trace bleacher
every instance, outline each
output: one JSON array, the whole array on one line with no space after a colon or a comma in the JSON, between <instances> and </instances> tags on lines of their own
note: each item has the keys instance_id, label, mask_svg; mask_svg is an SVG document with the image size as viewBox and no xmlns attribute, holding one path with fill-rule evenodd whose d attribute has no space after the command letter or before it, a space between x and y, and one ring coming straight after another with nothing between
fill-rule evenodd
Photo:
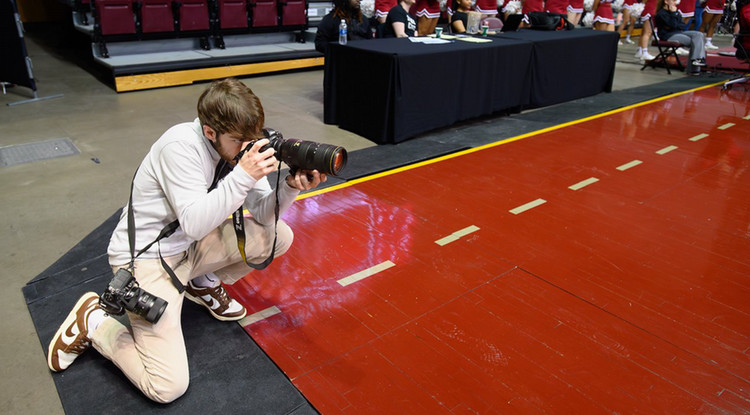
<instances>
[{"instance_id":1,"label":"bleacher","mask_svg":"<svg viewBox=\"0 0 750 415\"><path fill-rule=\"evenodd\" d=\"M77 29L91 36L94 60L111 70L117 91L125 91L183 84L226 76L237 76L310 67L323 66L323 56L315 51L313 42L315 27L332 6L330 1L290 0L69 0L74 24Z\"/></svg>"}]
</instances>

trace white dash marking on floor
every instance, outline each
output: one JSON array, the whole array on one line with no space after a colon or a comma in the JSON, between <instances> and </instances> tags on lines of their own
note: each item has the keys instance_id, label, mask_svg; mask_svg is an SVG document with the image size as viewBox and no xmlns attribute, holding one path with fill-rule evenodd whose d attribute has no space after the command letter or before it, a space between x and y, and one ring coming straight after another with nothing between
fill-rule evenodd
<instances>
[{"instance_id":1,"label":"white dash marking on floor","mask_svg":"<svg viewBox=\"0 0 750 415\"><path fill-rule=\"evenodd\" d=\"M678 149L678 147L673 145L671 145L656 151L657 154L662 155L666 154L674 150Z\"/></svg>"},{"instance_id":2,"label":"white dash marking on floor","mask_svg":"<svg viewBox=\"0 0 750 415\"><path fill-rule=\"evenodd\" d=\"M727 123L718 127L718 129L722 130L726 130L726 129L730 128L736 124L734 123L729 122L731 123Z\"/></svg>"},{"instance_id":3,"label":"white dash marking on floor","mask_svg":"<svg viewBox=\"0 0 750 415\"><path fill-rule=\"evenodd\" d=\"M443 246L449 243L456 241L462 237L474 232L478 231L480 228L476 226L472 225L470 226L455 232L450 235L435 241L436 244Z\"/></svg>"},{"instance_id":4,"label":"white dash marking on floor","mask_svg":"<svg viewBox=\"0 0 750 415\"><path fill-rule=\"evenodd\" d=\"M341 279L337 281L341 286L346 286L353 283L361 280L388 269L396 265L390 261L386 261L374 266Z\"/></svg>"},{"instance_id":5,"label":"white dash marking on floor","mask_svg":"<svg viewBox=\"0 0 750 415\"><path fill-rule=\"evenodd\" d=\"M540 198L533 201L520 206L510 210L509 212L514 214L517 215L531 209L539 206L547 202L546 201L546 200Z\"/></svg>"},{"instance_id":6,"label":"white dash marking on floor","mask_svg":"<svg viewBox=\"0 0 750 415\"><path fill-rule=\"evenodd\" d=\"M697 135L689 139L689 141L697 142L698 141L706 137L708 137L708 134L704 133Z\"/></svg>"},{"instance_id":7,"label":"white dash marking on floor","mask_svg":"<svg viewBox=\"0 0 750 415\"><path fill-rule=\"evenodd\" d=\"M750 114L749 114L744 117L743 118L743 119L748 120L750 120Z\"/></svg>"},{"instance_id":8,"label":"white dash marking on floor","mask_svg":"<svg viewBox=\"0 0 750 415\"><path fill-rule=\"evenodd\" d=\"M594 177L592 177L587 179L570 186L568 188L572 190L576 190L576 191L591 184L595 183L599 181L599 179Z\"/></svg>"},{"instance_id":9,"label":"white dash marking on floor","mask_svg":"<svg viewBox=\"0 0 750 415\"><path fill-rule=\"evenodd\" d=\"M277 306L273 306L247 316L240 320L239 323L243 328L247 326L275 315L281 313L281 310Z\"/></svg>"},{"instance_id":10,"label":"white dash marking on floor","mask_svg":"<svg viewBox=\"0 0 750 415\"><path fill-rule=\"evenodd\" d=\"M634 160L632 161L617 167L616 169L620 171L625 171L629 169L638 165L642 164L643 162L639 160Z\"/></svg>"}]
</instances>

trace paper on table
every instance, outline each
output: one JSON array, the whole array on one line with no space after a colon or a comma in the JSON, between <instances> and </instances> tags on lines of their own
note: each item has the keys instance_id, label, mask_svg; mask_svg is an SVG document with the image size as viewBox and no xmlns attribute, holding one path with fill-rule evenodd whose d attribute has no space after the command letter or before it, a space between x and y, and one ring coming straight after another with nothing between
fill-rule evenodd
<instances>
[{"instance_id":1,"label":"paper on table","mask_svg":"<svg viewBox=\"0 0 750 415\"><path fill-rule=\"evenodd\" d=\"M477 43L481 43L492 42L492 41L493 40L484 38L468 37L461 37L456 39L467 42Z\"/></svg>"},{"instance_id":2,"label":"paper on table","mask_svg":"<svg viewBox=\"0 0 750 415\"><path fill-rule=\"evenodd\" d=\"M449 41L441 38L419 37L409 37L410 41L415 43L434 44L439 44L450 43Z\"/></svg>"},{"instance_id":3,"label":"paper on table","mask_svg":"<svg viewBox=\"0 0 750 415\"><path fill-rule=\"evenodd\" d=\"M443 39L456 39L456 36L443 33L440 38ZM433 34L430 34L429 37L433 38L437 35Z\"/></svg>"}]
</instances>

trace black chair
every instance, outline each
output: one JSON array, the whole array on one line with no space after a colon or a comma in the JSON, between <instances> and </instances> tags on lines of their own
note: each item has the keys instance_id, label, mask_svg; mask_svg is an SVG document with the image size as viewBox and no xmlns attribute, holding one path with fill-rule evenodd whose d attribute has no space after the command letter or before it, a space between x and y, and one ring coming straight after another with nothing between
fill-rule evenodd
<instances>
[{"instance_id":1,"label":"black chair","mask_svg":"<svg viewBox=\"0 0 750 415\"><path fill-rule=\"evenodd\" d=\"M657 47L659 52L653 60L645 61L645 62L641 69L642 70L649 66L656 68L657 64L662 64L666 67L668 74L671 74L670 66L671 64L669 58L672 57L676 63L680 71L685 71L677 53L677 49L683 45L678 42L665 40L661 40L658 36L657 31L653 22L652 18L649 18L648 23L651 27L653 35L653 40L651 45Z\"/></svg>"}]
</instances>

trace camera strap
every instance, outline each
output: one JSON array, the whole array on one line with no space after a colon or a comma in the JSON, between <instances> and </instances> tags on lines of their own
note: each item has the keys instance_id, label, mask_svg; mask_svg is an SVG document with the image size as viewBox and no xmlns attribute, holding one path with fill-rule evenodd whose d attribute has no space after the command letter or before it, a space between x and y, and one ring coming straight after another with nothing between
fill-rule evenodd
<instances>
[{"instance_id":1,"label":"camera strap","mask_svg":"<svg viewBox=\"0 0 750 415\"><path fill-rule=\"evenodd\" d=\"M134 276L135 259L150 248L155 243L157 243L159 258L162 266L169 276L176 289L181 293L185 292L185 287L179 280L172 269L166 262L161 254L159 241L172 235L179 226L178 219L166 225L160 232L156 239L140 250L135 255L135 222L133 208L133 195L135 175L134 176L131 185L130 194L128 204L127 229L131 256L130 271Z\"/></svg>"},{"instance_id":2,"label":"camera strap","mask_svg":"<svg viewBox=\"0 0 750 415\"><path fill-rule=\"evenodd\" d=\"M246 237L244 225L243 205L232 214L232 219L236 237L238 250L244 262L250 267L257 270L265 269L273 260L275 256L275 251L277 239L277 228L279 217L279 197L278 192L281 174L280 175L281 162L279 162L275 193L274 219L274 239L270 255L261 264L254 264L249 262L246 257L245 249ZM232 166L224 160L221 160L216 168L213 182L208 190L209 192L215 188L220 180L232 170Z\"/></svg>"},{"instance_id":3,"label":"camera strap","mask_svg":"<svg viewBox=\"0 0 750 415\"><path fill-rule=\"evenodd\" d=\"M176 289L181 293L185 292L185 287L164 259L161 253L159 241L172 235L180 226L179 221L175 220L165 226L154 240L135 254L135 222L133 208L133 195L135 174L131 183L128 205L127 227L129 244L131 256L130 271L134 274L134 263L136 258L150 249L153 244L157 243L159 258L162 266L169 276ZM274 240L271 251L270 256L260 264L253 264L247 261L245 251L245 238L243 207L234 212L232 216L239 252L245 263L252 268L258 270L264 269L274 260L277 237L277 226L279 218L279 200L278 189L281 174L277 174L274 213L275 217L274 226ZM220 180L232 170L231 165L222 159L216 166L213 182L208 190L209 192L217 186ZM282 167L280 161L278 169Z\"/></svg>"},{"instance_id":4,"label":"camera strap","mask_svg":"<svg viewBox=\"0 0 750 415\"><path fill-rule=\"evenodd\" d=\"M244 228L244 221L243 208L242 206L232 215L234 228L236 236L238 249L243 261L250 267L257 270L263 270L274 260L277 238L277 228L279 217L279 193L281 161L279 162L279 166L277 170L277 176L275 192L274 218L274 239L269 257L260 264L254 264L249 262L246 257L245 248L245 244L246 236Z\"/></svg>"}]
</instances>

